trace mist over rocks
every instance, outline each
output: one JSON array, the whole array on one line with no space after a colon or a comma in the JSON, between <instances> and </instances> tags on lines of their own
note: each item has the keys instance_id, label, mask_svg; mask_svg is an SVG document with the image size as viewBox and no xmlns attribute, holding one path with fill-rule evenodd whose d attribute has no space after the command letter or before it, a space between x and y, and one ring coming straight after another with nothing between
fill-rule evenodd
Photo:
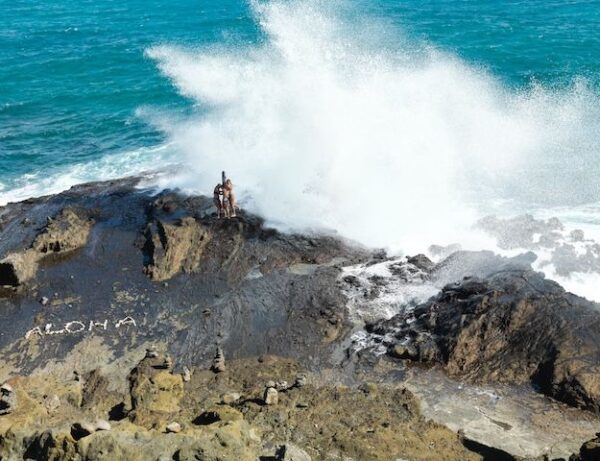
<instances>
[{"instance_id":1,"label":"mist over rocks","mask_svg":"<svg viewBox=\"0 0 600 461\"><path fill-rule=\"evenodd\" d=\"M595 325L583 321L597 305L581 301L529 269L535 256L528 252L510 259L487 252L455 251L436 264L424 254L398 258L333 236L286 234L267 227L261 217L242 212L238 219L220 220L213 215L212 198L139 188L139 179L131 178L112 182L81 185L61 194L0 207L0 257L36 251L43 254L31 276L6 286L0 294L0 381L15 392L7 414L0 416L0 455L23 457L26 450L32 459L101 459L101 453L111 452L116 459L193 459L215 455L227 460L275 456L279 446L294 445L315 460L347 456L363 460L388 460L391 452L399 459L430 460L432 451L447 461L488 459L454 432L422 417L417 399L404 388L401 377L379 371L373 364L388 360L378 355L374 359L352 348L353 335L361 331L401 359L443 363L450 375L469 381L488 379L534 383L551 396L577 406L597 411ZM532 349L520 330L503 330L503 342L493 335L512 316L519 317L534 339ZM426 321L427 307L436 301L444 307L437 322ZM104 430L71 431L74 424L92 424L102 420ZM391 301L403 313L376 311L377 304ZM468 349L457 359L463 333L478 350ZM496 293L480 308L477 300L490 290ZM495 350L500 358L487 360ZM486 324L485 330L467 326Z\"/></svg>"},{"instance_id":2,"label":"mist over rocks","mask_svg":"<svg viewBox=\"0 0 600 461\"><path fill-rule=\"evenodd\" d=\"M590 238L586 238L584 231L580 229L566 230L563 224L559 219L554 217L546 220L538 219L526 214L506 219L488 216L479 220L475 225L495 238L499 248L506 250L520 249L533 251L541 254L538 266L542 269L550 266L557 275L566 277L574 273L600 273L600 243Z\"/></svg>"}]
</instances>

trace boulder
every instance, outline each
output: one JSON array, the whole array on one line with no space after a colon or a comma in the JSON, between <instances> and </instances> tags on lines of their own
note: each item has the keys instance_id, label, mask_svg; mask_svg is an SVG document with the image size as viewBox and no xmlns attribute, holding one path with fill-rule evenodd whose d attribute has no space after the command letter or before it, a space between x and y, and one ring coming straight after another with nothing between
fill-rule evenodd
<instances>
[{"instance_id":1,"label":"boulder","mask_svg":"<svg viewBox=\"0 0 600 461\"><path fill-rule=\"evenodd\" d=\"M370 333L381 336L390 356L421 362L442 363L450 375L478 382L498 382L522 385L529 383L542 392L568 404L600 413L600 331L600 311L597 305L567 292L557 284L530 270L516 268L501 271L484 278L469 277L458 283L446 285L439 294L410 312L398 314L390 320L381 321L367 327Z\"/></svg>"},{"instance_id":2,"label":"boulder","mask_svg":"<svg viewBox=\"0 0 600 461\"><path fill-rule=\"evenodd\" d=\"M11 413L16 409L17 403L17 398L16 393L13 388L9 384L5 383L0 388L0 415L7 415Z\"/></svg>"},{"instance_id":3,"label":"boulder","mask_svg":"<svg viewBox=\"0 0 600 461\"><path fill-rule=\"evenodd\" d=\"M580 461L600 461L600 433L597 433L595 438L584 443L580 449L579 458L580 456Z\"/></svg>"},{"instance_id":4,"label":"boulder","mask_svg":"<svg viewBox=\"0 0 600 461\"><path fill-rule=\"evenodd\" d=\"M304 387L307 383L307 377L305 374L301 374L297 376L296 377L294 387L299 388L300 388Z\"/></svg>"},{"instance_id":5,"label":"boulder","mask_svg":"<svg viewBox=\"0 0 600 461\"><path fill-rule=\"evenodd\" d=\"M221 402L228 405L233 404L239 401L241 397L240 393L234 392L230 392L232 393L227 393L221 396Z\"/></svg>"},{"instance_id":6,"label":"boulder","mask_svg":"<svg viewBox=\"0 0 600 461\"><path fill-rule=\"evenodd\" d=\"M102 419L98 419L95 424L95 430L98 431L110 431L111 429L111 424L107 421Z\"/></svg>"},{"instance_id":7,"label":"boulder","mask_svg":"<svg viewBox=\"0 0 600 461\"><path fill-rule=\"evenodd\" d=\"M191 379L191 372L189 368L185 366L183 368L182 378L184 382L189 382Z\"/></svg>"},{"instance_id":8,"label":"boulder","mask_svg":"<svg viewBox=\"0 0 600 461\"><path fill-rule=\"evenodd\" d=\"M75 422L71 427L71 433L72 437L76 440L86 437L96 432L96 427L94 424L87 422Z\"/></svg>"},{"instance_id":9,"label":"boulder","mask_svg":"<svg viewBox=\"0 0 600 461\"><path fill-rule=\"evenodd\" d=\"M407 262L415 266L425 272L430 272L435 265L428 257L423 254L418 254L418 255L407 258Z\"/></svg>"},{"instance_id":10,"label":"boulder","mask_svg":"<svg viewBox=\"0 0 600 461\"><path fill-rule=\"evenodd\" d=\"M145 357L148 358L157 358L159 355L156 347L155 346L151 346L146 349L146 353Z\"/></svg>"},{"instance_id":11,"label":"boulder","mask_svg":"<svg viewBox=\"0 0 600 461\"><path fill-rule=\"evenodd\" d=\"M275 383L275 389L279 391L284 391L288 389L290 387L287 381L283 380L284 381L279 381Z\"/></svg>"}]
</instances>

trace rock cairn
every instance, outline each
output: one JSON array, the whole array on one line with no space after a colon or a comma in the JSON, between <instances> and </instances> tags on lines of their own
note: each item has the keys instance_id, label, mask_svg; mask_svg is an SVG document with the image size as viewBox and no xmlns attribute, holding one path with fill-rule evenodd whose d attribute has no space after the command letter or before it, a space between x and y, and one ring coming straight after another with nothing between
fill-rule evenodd
<instances>
[{"instance_id":1,"label":"rock cairn","mask_svg":"<svg viewBox=\"0 0 600 461\"><path fill-rule=\"evenodd\" d=\"M278 403L279 399L279 395L278 391L275 387L275 383L271 381L269 382L268 382L264 392L264 398L263 396L264 404L267 405L275 405ZM273 384L271 387L270 384Z\"/></svg>"},{"instance_id":2,"label":"rock cairn","mask_svg":"<svg viewBox=\"0 0 600 461\"><path fill-rule=\"evenodd\" d=\"M155 346L151 346L146 349L146 353L145 358L157 358L159 354Z\"/></svg>"},{"instance_id":3,"label":"rock cairn","mask_svg":"<svg viewBox=\"0 0 600 461\"><path fill-rule=\"evenodd\" d=\"M216 373L224 372L226 369L225 361L225 357L223 351L221 347L217 347L215 357L214 357L211 369Z\"/></svg>"}]
</instances>

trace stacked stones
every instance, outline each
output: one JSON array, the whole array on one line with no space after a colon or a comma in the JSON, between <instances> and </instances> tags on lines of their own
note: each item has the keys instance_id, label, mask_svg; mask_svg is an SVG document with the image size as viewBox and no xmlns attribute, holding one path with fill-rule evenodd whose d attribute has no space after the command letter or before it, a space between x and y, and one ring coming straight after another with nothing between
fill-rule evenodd
<instances>
[{"instance_id":1,"label":"stacked stones","mask_svg":"<svg viewBox=\"0 0 600 461\"><path fill-rule=\"evenodd\" d=\"M159 354L155 346L151 346L146 349L145 359L146 358L157 358Z\"/></svg>"},{"instance_id":2,"label":"stacked stones","mask_svg":"<svg viewBox=\"0 0 600 461\"><path fill-rule=\"evenodd\" d=\"M276 382L271 380L267 382L265 388L263 396L263 400L265 405L276 405L279 401L279 392L283 391L284 392L294 387L299 388L304 387L307 383L307 379L306 375L301 374L296 377L294 385L290 386L287 381L280 381Z\"/></svg>"},{"instance_id":3,"label":"stacked stones","mask_svg":"<svg viewBox=\"0 0 600 461\"><path fill-rule=\"evenodd\" d=\"M226 370L225 361L225 357L223 351L221 347L217 347L216 353L213 361L211 369L216 373L224 372Z\"/></svg>"},{"instance_id":4,"label":"stacked stones","mask_svg":"<svg viewBox=\"0 0 600 461\"><path fill-rule=\"evenodd\" d=\"M191 370L186 366L184 366L183 369L182 378L184 382L189 382L191 379Z\"/></svg>"}]
</instances>

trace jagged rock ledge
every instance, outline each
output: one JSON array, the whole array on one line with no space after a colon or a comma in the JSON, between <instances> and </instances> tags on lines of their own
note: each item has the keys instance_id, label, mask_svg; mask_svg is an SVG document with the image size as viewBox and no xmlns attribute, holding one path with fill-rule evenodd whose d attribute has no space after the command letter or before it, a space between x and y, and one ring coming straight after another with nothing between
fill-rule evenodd
<instances>
[{"instance_id":1,"label":"jagged rock ledge","mask_svg":"<svg viewBox=\"0 0 600 461\"><path fill-rule=\"evenodd\" d=\"M473 382L521 384L531 384L542 393L573 406L600 413L600 310L596 304L567 292L555 282L545 279L543 274L509 264L482 277L471 276L445 286L438 295L413 310L367 326L367 330L383 340L391 357L423 363L441 363L450 375Z\"/></svg>"},{"instance_id":2,"label":"jagged rock ledge","mask_svg":"<svg viewBox=\"0 0 600 461\"><path fill-rule=\"evenodd\" d=\"M239 219L220 220L213 214L212 199L137 188L136 178L82 185L64 193L0 207L0 383L5 383L0 406L0 458L77 460L116 459L292 459L431 460L518 459L455 433L422 417L415 399L399 382L372 383L386 378L372 370L371 380L361 379L353 370L363 367L362 356L348 358L350 336L356 327L348 311L343 266L381 262L387 256L331 236L287 235L268 228L259 217L242 213ZM596 412L597 307L568 294L529 270L530 255L514 260L457 252L436 267L422 257L412 259L393 274L402 284L416 274L423 280L458 281L410 315L368 326L398 358L443 363L450 374L468 379L494 379L533 383L554 397ZM583 461L595 448L598 441L590 441L580 455ZM460 280L470 272L481 279Z\"/></svg>"}]
</instances>

